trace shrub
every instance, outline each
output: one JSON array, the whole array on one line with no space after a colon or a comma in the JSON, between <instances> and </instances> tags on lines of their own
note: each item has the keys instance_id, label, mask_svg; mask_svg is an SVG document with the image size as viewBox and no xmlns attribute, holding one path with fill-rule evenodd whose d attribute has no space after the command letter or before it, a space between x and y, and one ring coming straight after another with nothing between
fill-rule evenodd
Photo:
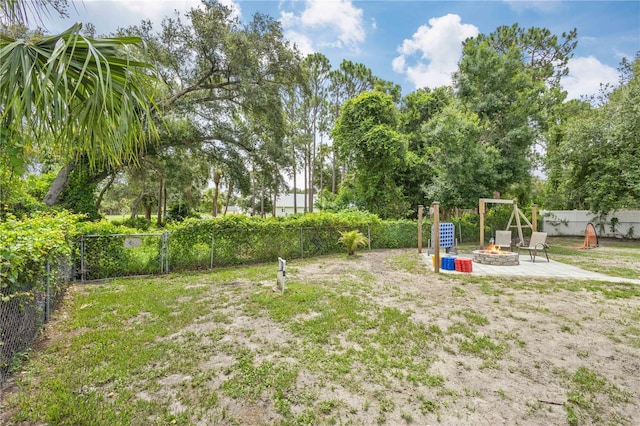
<instances>
[{"instance_id":1,"label":"shrub","mask_svg":"<svg viewBox=\"0 0 640 426\"><path fill-rule=\"evenodd\" d=\"M367 245L369 241L361 232L356 230L340 232L341 237L338 239L339 243L343 244L347 250L349 256L354 255L357 247Z\"/></svg>"},{"instance_id":2,"label":"shrub","mask_svg":"<svg viewBox=\"0 0 640 426\"><path fill-rule=\"evenodd\" d=\"M70 256L71 252L72 241L77 235L77 223L80 218L67 212L63 212L55 214L20 220L13 218L0 222L0 293L4 296L20 291L28 291L43 281L38 278L44 277L46 261L54 258Z\"/></svg>"}]
</instances>

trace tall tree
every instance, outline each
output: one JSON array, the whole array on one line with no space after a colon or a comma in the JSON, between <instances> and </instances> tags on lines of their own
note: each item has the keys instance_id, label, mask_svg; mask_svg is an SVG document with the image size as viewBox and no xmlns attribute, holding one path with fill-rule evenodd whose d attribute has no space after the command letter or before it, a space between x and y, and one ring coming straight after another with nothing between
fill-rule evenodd
<instances>
[{"instance_id":1,"label":"tall tree","mask_svg":"<svg viewBox=\"0 0 640 426\"><path fill-rule=\"evenodd\" d=\"M315 171L317 170L318 142L318 135L321 130L321 124L322 119L321 115L325 110L324 105L331 66L328 58L320 53L313 53L305 58L302 64L304 75L307 81L308 89L306 102L308 103L309 113L308 121L310 125L308 129L310 144L307 148L306 158L308 182L307 193L308 212L312 213L313 209L315 186Z\"/></svg>"},{"instance_id":2,"label":"tall tree","mask_svg":"<svg viewBox=\"0 0 640 426\"><path fill-rule=\"evenodd\" d=\"M455 101L453 90L449 87L439 87L434 89L425 88L414 91L403 98L400 106L399 125L399 131L407 136L408 144L408 150L404 168L399 178L405 195L410 202L413 209L417 212L417 206L425 203L425 189L433 183L434 173L432 153L435 141L431 140L433 134L424 130L425 126L436 117L450 104Z\"/></svg>"},{"instance_id":3,"label":"tall tree","mask_svg":"<svg viewBox=\"0 0 640 426\"><path fill-rule=\"evenodd\" d=\"M338 69L331 71L329 75L330 82L327 95L327 109L328 127L333 127L337 121L340 111L341 106L348 100L363 92L373 90L375 86L376 80L371 70L364 65L347 60L343 60ZM332 143L332 179L331 192L335 194L338 189L338 172L337 151Z\"/></svg>"},{"instance_id":4,"label":"tall tree","mask_svg":"<svg viewBox=\"0 0 640 426\"><path fill-rule=\"evenodd\" d=\"M483 142L497 148L500 154L500 160L496 165L496 190L502 192L514 184L522 184L529 181L533 148L535 142L543 135L553 118L554 107L563 101L565 94L559 89L559 78L567 72L566 65L576 45L576 30L563 34L561 39L544 29L538 28L520 29L517 24L510 27L500 27L488 36L482 35L464 41L463 54L458 70L454 76L454 83L459 97L471 112L477 113L483 130L480 137Z\"/></svg>"},{"instance_id":5,"label":"tall tree","mask_svg":"<svg viewBox=\"0 0 640 426\"><path fill-rule=\"evenodd\" d=\"M280 95L283 88L298 80L299 60L295 51L284 41L279 23L271 18L258 14L246 25L241 25L230 9L217 2L208 2L200 9L193 9L186 16L186 20L179 16L164 19L160 32L155 33L149 21L121 32L138 35L146 41L150 55L155 59L158 71L166 85L163 98L158 104L165 108L169 131L163 137L157 149L148 151L147 155L159 155L181 148L205 159L213 166L223 168L233 182L233 187L242 193L250 192L248 165L253 157L260 157L265 136L270 142L282 144L285 132ZM181 137L179 129L189 128L187 137ZM265 171L274 169L258 168Z\"/></svg>"},{"instance_id":6,"label":"tall tree","mask_svg":"<svg viewBox=\"0 0 640 426\"><path fill-rule=\"evenodd\" d=\"M452 104L439 113L425 125L423 130L425 138L429 141L429 146L425 152L425 165L432 177L432 181L422 187L427 200L440 202L443 208L450 209L455 207L464 208L472 208L476 206L478 198L491 197L496 178L494 166L498 157L497 149L482 143L479 137L481 130L477 115L465 111L456 104Z\"/></svg>"},{"instance_id":7,"label":"tall tree","mask_svg":"<svg viewBox=\"0 0 640 426\"><path fill-rule=\"evenodd\" d=\"M601 104L594 106L583 106L562 128L563 133L557 150L562 154L556 156L555 168L550 171L555 175L559 174L561 178L549 184L557 183L557 191L567 196L567 208L586 208L594 212L605 212L625 208L640 208L640 202L640 122L640 114L638 108L640 104L640 56L637 56L631 67L626 67L626 73L621 76L621 85L604 96Z\"/></svg>"},{"instance_id":8,"label":"tall tree","mask_svg":"<svg viewBox=\"0 0 640 426\"><path fill-rule=\"evenodd\" d=\"M396 130L398 125L398 112L391 96L375 91L361 94L345 103L332 134L338 153L344 161L351 165L350 171L353 181L352 203L384 218L405 216L409 206L404 199L401 188L396 184L397 173L403 166L407 145L405 138Z\"/></svg>"}]
</instances>

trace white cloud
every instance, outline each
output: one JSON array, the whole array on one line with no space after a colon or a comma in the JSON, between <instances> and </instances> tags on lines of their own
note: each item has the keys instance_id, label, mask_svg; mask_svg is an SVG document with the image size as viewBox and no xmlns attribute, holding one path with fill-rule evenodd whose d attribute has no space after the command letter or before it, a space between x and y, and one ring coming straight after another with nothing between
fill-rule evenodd
<instances>
[{"instance_id":1,"label":"white cloud","mask_svg":"<svg viewBox=\"0 0 640 426\"><path fill-rule=\"evenodd\" d=\"M353 47L365 40L365 33L362 18L363 13L361 9L355 8L350 0L307 0L306 7L301 16L301 21L303 25L315 28L328 28L338 32L338 38L346 47Z\"/></svg>"},{"instance_id":2,"label":"white cloud","mask_svg":"<svg viewBox=\"0 0 640 426\"><path fill-rule=\"evenodd\" d=\"M585 94L587 96L599 93L600 83L617 85L618 81L618 73L616 69L607 65L603 64L593 56L583 57L573 58L569 60L568 65L570 71L568 76L562 77L562 86L568 93L567 99L578 99Z\"/></svg>"},{"instance_id":3,"label":"white cloud","mask_svg":"<svg viewBox=\"0 0 640 426\"><path fill-rule=\"evenodd\" d=\"M394 58L392 65L395 72L405 74L408 80L412 82L416 88L425 87L434 87L451 84L452 73L456 70L462 51L462 42L467 38L476 36L479 32L478 28L470 24L462 24L460 16L452 14L430 19L427 25L420 26L410 39L405 39L398 49L400 56ZM408 65L411 61L414 65Z\"/></svg>"},{"instance_id":4,"label":"white cloud","mask_svg":"<svg viewBox=\"0 0 640 426\"><path fill-rule=\"evenodd\" d=\"M295 27L293 26L299 25L299 18L295 16L296 15L292 12L281 11L280 14L280 18L279 20L281 24L284 28Z\"/></svg>"},{"instance_id":5,"label":"white cloud","mask_svg":"<svg viewBox=\"0 0 640 426\"><path fill-rule=\"evenodd\" d=\"M174 11L177 10L181 13L185 13L192 8L197 8L203 6L199 0L170 1L170 0L159 1L149 0L111 0L109 9L117 11L125 16L131 14L144 17L155 18L159 17L172 16ZM97 2L102 5L105 2ZM86 3L93 3L90 0Z\"/></svg>"},{"instance_id":6,"label":"white cloud","mask_svg":"<svg viewBox=\"0 0 640 426\"><path fill-rule=\"evenodd\" d=\"M296 45L301 54L305 56L315 52L315 50L313 47L313 43L309 37L303 34L299 33L295 31L285 31L284 37Z\"/></svg>"},{"instance_id":7,"label":"white cloud","mask_svg":"<svg viewBox=\"0 0 640 426\"><path fill-rule=\"evenodd\" d=\"M120 27L140 24L141 20L150 20L157 30L165 17L175 17L176 10L182 18L192 8L203 8L202 0L113 0L109 1L99 0L86 0L75 7L70 7L68 11L70 16L68 19L47 19L52 23L46 27L53 32L64 30L69 26L68 22L74 22L79 20L83 22L92 22L95 26L98 35L111 33ZM230 8L232 12L232 17L239 18L241 13L240 5L233 0L219 0L222 4Z\"/></svg>"},{"instance_id":8,"label":"white cloud","mask_svg":"<svg viewBox=\"0 0 640 426\"><path fill-rule=\"evenodd\" d=\"M364 25L362 9L356 8L350 0L306 0L304 9L298 17L293 12L281 11L280 21L285 29L289 29L295 34L300 35L305 34L308 41L312 39L308 36L313 33L313 37L320 45L357 50L359 44L365 40L366 36Z\"/></svg>"}]
</instances>

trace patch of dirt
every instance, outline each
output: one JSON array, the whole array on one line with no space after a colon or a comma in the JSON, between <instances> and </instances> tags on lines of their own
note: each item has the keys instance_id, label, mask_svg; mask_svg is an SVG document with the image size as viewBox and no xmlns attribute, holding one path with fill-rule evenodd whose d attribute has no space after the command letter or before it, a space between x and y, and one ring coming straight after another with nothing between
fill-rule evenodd
<instances>
[{"instance_id":1,"label":"patch of dirt","mask_svg":"<svg viewBox=\"0 0 640 426\"><path fill-rule=\"evenodd\" d=\"M411 312L411 318L416 322L437 326L444 332L446 342L432 350L436 360L431 368L432 373L444 377L444 389L419 389L405 383L387 395L394 400L396 409L386 415L386 424L407 424L409 417L415 424L567 424L566 404L569 392L577 386L570 382L570 376L583 367L595 372L620 391L625 402L612 406L604 405L603 419L621 424L631 424L632 419L640 419L640 379L640 348L629 339L618 338L628 326L630 313L638 313L640 302L639 298L607 300L599 292L557 290L548 291L520 289L515 279L513 287L497 284L493 287L499 291L493 294L479 284L429 272L413 273L393 268L390 258L411 251L384 251L360 252L357 260L333 258L329 261L311 262L296 266L295 279L300 282L332 279L367 272L375 277L368 298L377 304ZM447 330L457 321L465 321L459 312L472 312L487 318L488 324L477 327L480 334L505 343L508 347L506 356L487 366L480 358L460 351L454 342L461 336L453 334L447 335ZM380 412L373 407L362 411L362 394L342 394L338 397L348 405L359 409L358 415L349 419L356 424L376 424ZM421 394L438 403L437 413L424 413L417 409L416 397ZM540 280L545 286L554 281ZM335 392L327 390L326 395L331 396ZM400 417L401 411L411 416Z\"/></svg>"}]
</instances>

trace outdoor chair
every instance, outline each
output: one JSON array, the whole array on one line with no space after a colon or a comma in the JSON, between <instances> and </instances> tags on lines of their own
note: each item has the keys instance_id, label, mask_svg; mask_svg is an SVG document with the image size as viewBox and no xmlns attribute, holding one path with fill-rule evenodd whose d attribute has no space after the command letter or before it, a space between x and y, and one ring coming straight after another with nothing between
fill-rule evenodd
<instances>
[{"instance_id":1,"label":"outdoor chair","mask_svg":"<svg viewBox=\"0 0 640 426\"><path fill-rule=\"evenodd\" d=\"M495 241L494 246L498 247L501 249L507 249L512 252L512 245L511 230L505 231L496 231L495 236Z\"/></svg>"},{"instance_id":2,"label":"outdoor chair","mask_svg":"<svg viewBox=\"0 0 640 426\"><path fill-rule=\"evenodd\" d=\"M534 263L538 251L541 250L544 252L548 262L549 262L549 259L547 251L548 246L546 242L547 234L546 232L533 232L528 247L521 247L521 249L528 250L531 258Z\"/></svg>"}]
</instances>

